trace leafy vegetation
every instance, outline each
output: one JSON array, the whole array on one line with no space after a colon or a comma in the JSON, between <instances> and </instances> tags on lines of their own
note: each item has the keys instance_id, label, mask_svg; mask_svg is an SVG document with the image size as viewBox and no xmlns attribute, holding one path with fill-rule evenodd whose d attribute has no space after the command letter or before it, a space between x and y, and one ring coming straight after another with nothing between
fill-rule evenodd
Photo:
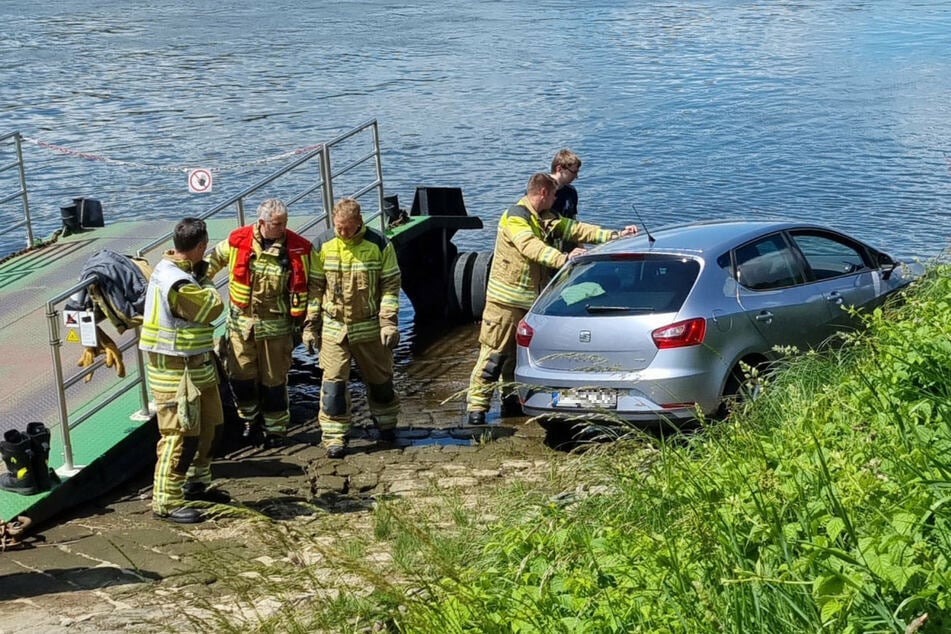
<instances>
[{"instance_id":1,"label":"leafy vegetation","mask_svg":"<svg viewBox=\"0 0 951 634\"><path fill-rule=\"evenodd\" d=\"M800 355L773 376L759 398L736 411L728 423L711 425L698 434L671 440L632 436L589 457L584 477L605 491L563 504L540 498L514 522L491 526L483 550L462 569L428 584L422 598L410 601L396 623L404 631L557 632L937 632L951 629L951 512L951 279L947 266L934 268L902 305L878 310L868 318L869 331L848 336L845 345L832 352Z\"/></svg>"},{"instance_id":2,"label":"leafy vegetation","mask_svg":"<svg viewBox=\"0 0 951 634\"><path fill-rule=\"evenodd\" d=\"M951 628L951 266L938 265L897 305L890 305L867 316L868 331L849 335L835 350L796 356L776 372L760 378L758 399L738 405L727 422L703 424L700 433L656 437L630 430L618 442L595 446L570 460L571 468L552 471L549 490L514 481L494 499L473 504L449 498L419 513L402 502L382 503L375 511L372 550L386 545L391 555L380 564L367 563L363 550L322 552L321 560L347 572L351 589L308 577L308 565L279 580L285 596L295 586L297 598L256 625L262 631L540 632L798 633L803 632L885 633L944 632ZM313 588L330 585L337 589L330 596ZM329 597L323 601L301 601L301 597ZM302 548L297 537L287 551Z\"/></svg>"}]
</instances>

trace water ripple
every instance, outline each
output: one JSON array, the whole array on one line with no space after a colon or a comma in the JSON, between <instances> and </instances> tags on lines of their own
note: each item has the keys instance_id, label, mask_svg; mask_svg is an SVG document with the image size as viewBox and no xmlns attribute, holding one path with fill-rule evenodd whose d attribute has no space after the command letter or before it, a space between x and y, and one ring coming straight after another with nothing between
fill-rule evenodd
<instances>
[{"instance_id":1,"label":"water ripple","mask_svg":"<svg viewBox=\"0 0 951 634\"><path fill-rule=\"evenodd\" d=\"M417 184L462 186L470 211L484 216L487 230L462 234L456 241L470 249L490 249L495 218L522 193L528 174L546 168L555 149L572 146L586 161L579 186L583 218L612 226L631 220L627 211L634 200L650 224L727 215L805 217L844 228L901 255L933 255L946 245L951 153L951 61L946 54L951 17L939 4L834 0L763 4L675 0L653 3L558 0L542 13L528 4L501 2L312 3L296 0L251 3L240 0L143 3L91 0L75 7L43 3L0 5L0 105L5 129L93 154L158 167L242 163L318 142L370 117L380 119L387 187L408 203ZM215 199L190 196L180 175L133 169L52 154L31 145L24 149L33 213L46 232L58 225L58 207L79 194L102 198L109 219L134 218L145 210L173 220L184 212L200 211L263 174L257 169L222 174ZM6 223L19 213L16 204L0 206ZM20 242L0 236L1 250ZM10 189L0 173L0 197Z\"/></svg>"}]
</instances>

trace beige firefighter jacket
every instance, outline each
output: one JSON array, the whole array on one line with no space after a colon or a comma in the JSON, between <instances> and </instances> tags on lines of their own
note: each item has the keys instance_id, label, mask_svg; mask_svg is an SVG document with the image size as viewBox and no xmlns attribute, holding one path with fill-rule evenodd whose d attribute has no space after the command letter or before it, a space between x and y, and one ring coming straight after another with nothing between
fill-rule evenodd
<instances>
[{"instance_id":1,"label":"beige firefighter jacket","mask_svg":"<svg viewBox=\"0 0 951 634\"><path fill-rule=\"evenodd\" d=\"M314 241L316 256L314 297L322 307L322 340L340 343L346 337L353 343L379 339L381 327L398 327L399 295L401 278L394 247L383 234L364 225L354 238L343 239L330 229Z\"/></svg>"},{"instance_id":2,"label":"beige firefighter jacket","mask_svg":"<svg viewBox=\"0 0 951 634\"><path fill-rule=\"evenodd\" d=\"M549 244L555 238L567 239L577 243L603 243L618 236L617 232L556 215L549 211L537 212L525 196L516 205L504 212L499 222L492 265L488 281L487 299L498 304L525 309L529 308L551 276L551 272L560 268L567 260L567 255Z\"/></svg>"}]
</instances>

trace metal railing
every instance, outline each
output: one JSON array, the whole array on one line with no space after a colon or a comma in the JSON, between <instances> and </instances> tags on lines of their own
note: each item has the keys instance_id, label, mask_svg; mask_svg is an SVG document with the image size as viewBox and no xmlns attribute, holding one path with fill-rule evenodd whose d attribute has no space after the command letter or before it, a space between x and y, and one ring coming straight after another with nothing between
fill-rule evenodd
<instances>
[{"instance_id":1,"label":"metal railing","mask_svg":"<svg viewBox=\"0 0 951 634\"><path fill-rule=\"evenodd\" d=\"M22 227L26 227L26 248L32 247L34 243L32 224L30 214L23 161L21 136L19 132L13 132L0 136L0 143L12 142L15 148L16 160L0 166L0 173L13 169L18 168L19 190L10 194L0 197L0 205L4 204L19 197L22 201L23 213L23 219L8 226L0 229L0 235L4 235Z\"/></svg>"},{"instance_id":2,"label":"metal railing","mask_svg":"<svg viewBox=\"0 0 951 634\"><path fill-rule=\"evenodd\" d=\"M375 179L349 195L353 198L359 198L376 188L378 195L378 211L370 216L370 220L380 217L380 228L384 228L383 207L383 187L378 126L378 122L374 119L366 122L306 153L292 163L255 183L223 202L202 213L199 217L204 220L216 215L234 204L238 227L245 224L244 202L247 198L291 172L317 158L319 178L317 183L288 198L284 202L289 208L320 189L322 198L322 213L297 229L302 232L308 230L322 220L328 228L330 224L329 208L332 208L334 197L333 180L352 171L370 160L375 160ZM331 170L331 149L367 130L372 130L372 147L369 152L358 157L339 169ZM173 236L172 231L154 240L138 250L137 255L142 257L169 241Z\"/></svg>"},{"instance_id":3,"label":"metal railing","mask_svg":"<svg viewBox=\"0 0 951 634\"><path fill-rule=\"evenodd\" d=\"M267 176L226 200L202 213L199 217L206 220L234 206L237 227L245 224L245 204L248 198L285 176L317 161L317 180L302 190L284 199L289 208L319 191L321 195L320 212L297 228L298 232L304 232L323 221L324 227L330 227L330 212L334 198L334 181L372 160L374 177L370 183L356 186L350 197L359 198L376 189L378 209L364 220L368 223L379 217L381 231L385 226L382 172L378 125L374 118L317 147L276 172ZM138 388L141 407L132 417L147 417L151 415L147 388L144 356L137 346L139 329L133 339L120 345L122 352L131 348L135 350L137 374L125 379L116 387L88 404L84 413L70 421L66 390L103 366L105 361L99 360L65 380L61 355L60 326L60 313L57 307L76 293L98 282L98 279L86 278L49 300L46 311L63 443L64 461L63 470L65 474L75 471L70 431L93 416L96 412L131 390ZM360 154L345 165L335 170L331 168L331 150L362 133L372 133L372 146L368 152ZM138 249L137 256L142 257L169 242L174 234L170 232ZM219 288L228 282L225 278L217 284ZM26 193L24 184L23 199L26 206Z\"/></svg>"}]
</instances>

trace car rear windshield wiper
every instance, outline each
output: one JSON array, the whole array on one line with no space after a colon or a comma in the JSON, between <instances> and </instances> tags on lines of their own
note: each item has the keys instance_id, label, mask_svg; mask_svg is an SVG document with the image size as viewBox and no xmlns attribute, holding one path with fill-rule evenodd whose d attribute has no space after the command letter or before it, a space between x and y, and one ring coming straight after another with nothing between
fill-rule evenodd
<instances>
[{"instance_id":1,"label":"car rear windshield wiper","mask_svg":"<svg viewBox=\"0 0 951 634\"><path fill-rule=\"evenodd\" d=\"M645 306L641 307L635 306L621 306L599 305L589 305L591 304L585 306L586 311L591 314L600 313L627 312L634 313L646 313L655 312L655 308Z\"/></svg>"}]
</instances>

